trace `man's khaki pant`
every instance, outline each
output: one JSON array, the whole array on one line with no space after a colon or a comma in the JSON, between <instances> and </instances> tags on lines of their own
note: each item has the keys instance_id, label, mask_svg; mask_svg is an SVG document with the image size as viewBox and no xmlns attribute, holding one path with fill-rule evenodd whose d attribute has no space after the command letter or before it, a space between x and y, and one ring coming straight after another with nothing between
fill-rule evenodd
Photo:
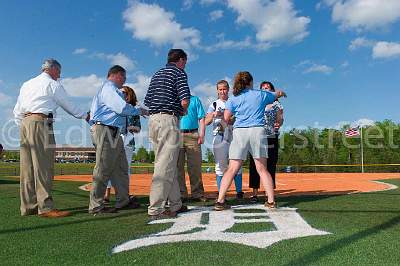
<instances>
[{"instance_id":1,"label":"man's khaki pant","mask_svg":"<svg viewBox=\"0 0 400 266\"><path fill-rule=\"evenodd\" d=\"M52 126L49 126L46 119L38 116L31 115L22 120L20 128L20 183L21 215L40 214L48 212L54 208L53 200L51 194L54 171L55 141Z\"/></svg>"},{"instance_id":2,"label":"man's khaki pant","mask_svg":"<svg viewBox=\"0 0 400 266\"><path fill-rule=\"evenodd\" d=\"M178 180L180 188L180 192L182 197L188 197L188 193L185 180L185 171L184 167L185 163L185 156L187 160L187 170L189 175L191 190L191 194L192 198L201 198L204 194L204 189L202 181L201 170L202 158L201 149L201 145L198 144L198 132L192 133L182 133L182 142L179 154L178 165Z\"/></svg>"},{"instance_id":3,"label":"man's khaki pant","mask_svg":"<svg viewBox=\"0 0 400 266\"><path fill-rule=\"evenodd\" d=\"M170 211L176 211L180 209L182 205L177 177L177 164L179 153L180 144L179 139L180 135L179 128L179 119L175 116L167 114L155 114L150 116L149 123L149 136L154 148L155 155L154 172L152 180L150 195L150 204L148 208L148 215L156 215L161 213L165 210L165 206L168 200Z\"/></svg>"},{"instance_id":4,"label":"man's khaki pant","mask_svg":"<svg viewBox=\"0 0 400 266\"><path fill-rule=\"evenodd\" d=\"M104 208L104 202L103 200L107 185L108 180L110 179L115 190L116 196L116 208L120 208L123 207L129 203L129 185L128 166L122 139L118 131L102 125L95 125L92 134L92 140L96 150L96 164L93 173L93 178L92 189L90 193L89 212L95 212L100 209Z\"/></svg>"}]
</instances>

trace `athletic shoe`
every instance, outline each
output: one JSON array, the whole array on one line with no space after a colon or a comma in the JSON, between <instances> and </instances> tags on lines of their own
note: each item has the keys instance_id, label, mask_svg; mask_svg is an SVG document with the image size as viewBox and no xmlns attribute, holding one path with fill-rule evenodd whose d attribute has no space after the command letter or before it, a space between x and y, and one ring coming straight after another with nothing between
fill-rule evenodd
<instances>
[{"instance_id":1,"label":"athletic shoe","mask_svg":"<svg viewBox=\"0 0 400 266\"><path fill-rule=\"evenodd\" d=\"M244 195L244 192L237 192L236 197L236 199L243 199Z\"/></svg>"},{"instance_id":2,"label":"athletic shoe","mask_svg":"<svg viewBox=\"0 0 400 266\"><path fill-rule=\"evenodd\" d=\"M217 201L214 205L214 210L216 211L220 211L227 210L231 208L230 205L229 205L225 202L221 203Z\"/></svg>"},{"instance_id":3,"label":"athletic shoe","mask_svg":"<svg viewBox=\"0 0 400 266\"><path fill-rule=\"evenodd\" d=\"M258 203L259 199L258 199L257 195L254 195L250 197L250 202L256 204L254 203Z\"/></svg>"},{"instance_id":4,"label":"athletic shoe","mask_svg":"<svg viewBox=\"0 0 400 266\"><path fill-rule=\"evenodd\" d=\"M270 210L276 210L277 208L276 202L273 202L271 203L267 201L265 203L265 207Z\"/></svg>"}]
</instances>

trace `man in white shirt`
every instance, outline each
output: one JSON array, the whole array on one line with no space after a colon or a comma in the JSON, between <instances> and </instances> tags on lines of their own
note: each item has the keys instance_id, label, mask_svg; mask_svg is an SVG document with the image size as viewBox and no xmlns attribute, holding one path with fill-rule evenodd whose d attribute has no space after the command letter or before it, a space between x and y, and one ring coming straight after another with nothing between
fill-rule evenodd
<instances>
[{"instance_id":1,"label":"man in white shirt","mask_svg":"<svg viewBox=\"0 0 400 266\"><path fill-rule=\"evenodd\" d=\"M58 80L61 72L61 64L54 59L46 59L41 67L42 73L36 77L25 82L21 87L20 92L14 111L15 121L20 127L20 188L21 208L21 216L38 214L42 217L56 218L70 215L69 211L60 211L54 208L53 200L51 194L51 190L54 171L54 156L55 142L52 123L56 113L56 109L60 106L68 113L76 118L88 120L88 113L83 111L71 103L65 90Z\"/></svg>"}]
</instances>

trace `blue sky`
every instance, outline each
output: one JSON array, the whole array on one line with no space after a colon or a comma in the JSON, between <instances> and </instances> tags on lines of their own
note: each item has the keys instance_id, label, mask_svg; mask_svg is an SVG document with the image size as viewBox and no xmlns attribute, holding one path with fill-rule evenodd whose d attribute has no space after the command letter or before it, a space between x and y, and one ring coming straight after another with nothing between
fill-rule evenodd
<instances>
[{"instance_id":1,"label":"blue sky","mask_svg":"<svg viewBox=\"0 0 400 266\"><path fill-rule=\"evenodd\" d=\"M215 96L215 82L221 79L232 80L236 72L246 70L252 73L256 84L263 80L269 80L288 93L288 98L281 101L285 109L285 129L308 126L335 127L360 120L367 121L380 121L387 118L399 123L398 109L400 76L400 0L322 0L318 1L266 0L100 1L16 1L0 1L0 103L3 113L0 118L1 128L0 142L8 148L16 148L18 144L18 131L11 121L13 108L22 83L39 73L41 63L45 58L54 57L62 63L62 81L72 100L85 109L89 109L92 98L112 64L121 64L128 69L128 83L135 89L140 99L144 98L151 75L165 64L167 51L172 47L185 49L189 55L189 62L186 68L192 93L201 97L206 109ZM70 117L60 111L59 120L55 125L58 144L91 145L87 127L83 122ZM147 146L147 126L144 120L144 130L138 142ZM212 139L208 130L208 140Z\"/></svg>"}]
</instances>

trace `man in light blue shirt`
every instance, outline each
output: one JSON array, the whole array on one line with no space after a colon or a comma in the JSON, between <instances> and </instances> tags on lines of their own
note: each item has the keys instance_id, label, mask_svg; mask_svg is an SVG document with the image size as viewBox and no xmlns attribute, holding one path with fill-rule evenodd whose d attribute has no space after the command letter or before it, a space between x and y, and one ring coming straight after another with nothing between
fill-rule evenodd
<instances>
[{"instance_id":1,"label":"man in light blue shirt","mask_svg":"<svg viewBox=\"0 0 400 266\"><path fill-rule=\"evenodd\" d=\"M187 114L181 118L180 124L181 138L181 146L178 159L178 180L182 199L183 198L187 198L188 194L186 186L184 164L185 166L185 156L187 159L187 168L189 176L191 188L191 196L194 201L206 201L204 194L204 189L202 181L201 170L202 157L201 146L204 142L205 128L205 113L200 99L196 96L191 96Z\"/></svg>"},{"instance_id":2,"label":"man in light blue shirt","mask_svg":"<svg viewBox=\"0 0 400 266\"><path fill-rule=\"evenodd\" d=\"M96 164L93 173L93 180L92 189L90 194L89 213L95 215L103 213L113 213L120 209L130 208L130 209L139 207L139 203L133 198L129 198L129 185L128 166L121 136L119 131L124 125L127 115L134 115L143 114L145 111L136 108L126 102L122 93L119 89L125 83L126 77L126 70L120 66L116 65L111 67L108 73L107 80L102 85L92 102L90 123L92 124L92 139L96 149ZM115 188L117 201L115 208L109 208L104 206L103 199L109 178Z\"/></svg>"}]
</instances>

